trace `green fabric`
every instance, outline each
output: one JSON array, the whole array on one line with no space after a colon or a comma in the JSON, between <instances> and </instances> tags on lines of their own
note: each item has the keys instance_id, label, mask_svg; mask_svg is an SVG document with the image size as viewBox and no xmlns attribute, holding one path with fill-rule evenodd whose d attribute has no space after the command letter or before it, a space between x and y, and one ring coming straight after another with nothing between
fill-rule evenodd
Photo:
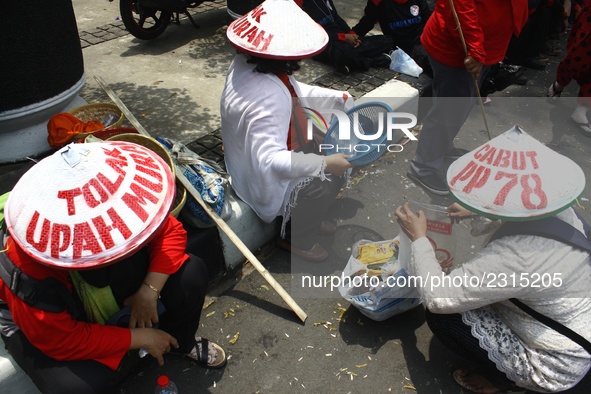
<instances>
[{"instance_id":1,"label":"green fabric","mask_svg":"<svg viewBox=\"0 0 591 394\"><path fill-rule=\"evenodd\" d=\"M8 198L10 192L6 192L6 193L0 196L0 227L3 223L4 217L4 206Z\"/></svg>"},{"instance_id":2,"label":"green fabric","mask_svg":"<svg viewBox=\"0 0 591 394\"><path fill-rule=\"evenodd\" d=\"M87 317L91 322L103 324L114 314L120 310L120 309L109 286L98 288L89 284L83 279L79 273L75 271L71 271L70 274L73 284L82 302Z\"/></svg>"}]
</instances>

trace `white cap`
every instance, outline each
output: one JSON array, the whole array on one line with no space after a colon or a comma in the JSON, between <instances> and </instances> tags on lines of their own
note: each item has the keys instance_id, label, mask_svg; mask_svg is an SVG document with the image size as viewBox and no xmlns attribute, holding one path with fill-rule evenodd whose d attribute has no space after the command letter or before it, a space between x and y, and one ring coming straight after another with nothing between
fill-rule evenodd
<instances>
[{"instance_id":1,"label":"white cap","mask_svg":"<svg viewBox=\"0 0 591 394\"><path fill-rule=\"evenodd\" d=\"M273 59L294 60L312 57L320 53L326 46L328 42L328 36L324 28L317 23L292 0L267 0L246 14L232 22L227 29L227 36L232 45L241 51L254 56Z\"/></svg>"},{"instance_id":2,"label":"white cap","mask_svg":"<svg viewBox=\"0 0 591 394\"><path fill-rule=\"evenodd\" d=\"M174 177L167 163L151 150L135 143L114 141L82 144L70 144L38 163L23 175L11 192L5 207L5 217L8 230L15 241L26 253L36 260L47 265L70 269L88 269L115 262L138 249L151 239L167 216L175 195L175 184Z\"/></svg>"},{"instance_id":3,"label":"white cap","mask_svg":"<svg viewBox=\"0 0 591 394\"><path fill-rule=\"evenodd\" d=\"M452 195L461 204L473 211L491 218L517 221L552 216L572 205L582 192L585 186L585 176L581 168L573 161L547 147L526 133L520 127L516 126L462 157L450 166L447 173L447 181Z\"/></svg>"}]
</instances>

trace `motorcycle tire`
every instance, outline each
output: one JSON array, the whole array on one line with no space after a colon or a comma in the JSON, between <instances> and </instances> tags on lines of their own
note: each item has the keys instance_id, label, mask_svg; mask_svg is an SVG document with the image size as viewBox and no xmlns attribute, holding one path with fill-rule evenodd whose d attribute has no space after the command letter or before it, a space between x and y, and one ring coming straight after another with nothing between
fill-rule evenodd
<instances>
[{"instance_id":1,"label":"motorcycle tire","mask_svg":"<svg viewBox=\"0 0 591 394\"><path fill-rule=\"evenodd\" d=\"M120 0L120 10L121 18L128 32L137 38L144 40L154 39L162 34L170 22L172 16L172 12L148 7L141 5L140 0Z\"/></svg>"}]
</instances>

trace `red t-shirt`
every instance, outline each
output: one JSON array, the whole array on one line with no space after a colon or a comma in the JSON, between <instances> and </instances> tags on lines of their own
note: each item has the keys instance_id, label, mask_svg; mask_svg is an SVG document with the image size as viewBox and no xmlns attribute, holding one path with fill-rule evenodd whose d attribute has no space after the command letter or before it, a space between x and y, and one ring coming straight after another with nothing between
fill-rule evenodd
<instances>
[{"instance_id":1,"label":"red t-shirt","mask_svg":"<svg viewBox=\"0 0 591 394\"><path fill-rule=\"evenodd\" d=\"M32 344L48 356L58 360L95 360L114 370L118 367L122 358L129 349L131 341L131 333L129 329L75 321L68 312L52 313L28 306L25 302L11 292L7 285L0 278L0 298L7 303L14 321ZM175 273L189 257L185 252L187 236L183 227L174 217L169 216L160 229L158 234L148 245L151 261L148 271L169 274ZM67 270L53 268L36 262L9 238L5 246L8 258L25 273L33 278L41 280L50 276L72 288L68 279L69 274Z\"/></svg>"},{"instance_id":2,"label":"red t-shirt","mask_svg":"<svg viewBox=\"0 0 591 394\"><path fill-rule=\"evenodd\" d=\"M513 34L518 35L527 20L528 14L528 0L453 0L454 6L459 19L469 55L479 62L485 65L491 65L499 62L504 59L509 42ZM421 39L422 44L432 57L443 64L454 67L464 67L465 54L456 22L453 16L449 0L437 0L435 8L424 29Z\"/></svg>"}]
</instances>

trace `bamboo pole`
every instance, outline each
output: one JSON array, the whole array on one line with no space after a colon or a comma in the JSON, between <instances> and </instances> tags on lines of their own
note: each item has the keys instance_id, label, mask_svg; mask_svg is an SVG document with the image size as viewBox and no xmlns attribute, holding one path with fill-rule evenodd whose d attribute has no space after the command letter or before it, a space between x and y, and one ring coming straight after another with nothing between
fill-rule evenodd
<instances>
[{"instance_id":1,"label":"bamboo pole","mask_svg":"<svg viewBox=\"0 0 591 394\"><path fill-rule=\"evenodd\" d=\"M242 241L220 216L206 203L202 199L200 194L183 174L178 165L175 172L178 179L217 225L243 254L246 258L272 287L304 323L307 319L307 315L293 299L260 262ZM101 77L93 77L107 94L115 103L134 127L143 135L150 136L149 134L131 112Z\"/></svg>"},{"instance_id":2,"label":"bamboo pole","mask_svg":"<svg viewBox=\"0 0 591 394\"><path fill-rule=\"evenodd\" d=\"M478 100L486 130L489 140L491 140L491 136L486 115L479 87L477 78L473 78ZM461 41L466 57L468 57L468 52L467 47L459 19L454 5L453 0L449 0L450 5L453 16L455 20L460 37Z\"/></svg>"}]
</instances>

